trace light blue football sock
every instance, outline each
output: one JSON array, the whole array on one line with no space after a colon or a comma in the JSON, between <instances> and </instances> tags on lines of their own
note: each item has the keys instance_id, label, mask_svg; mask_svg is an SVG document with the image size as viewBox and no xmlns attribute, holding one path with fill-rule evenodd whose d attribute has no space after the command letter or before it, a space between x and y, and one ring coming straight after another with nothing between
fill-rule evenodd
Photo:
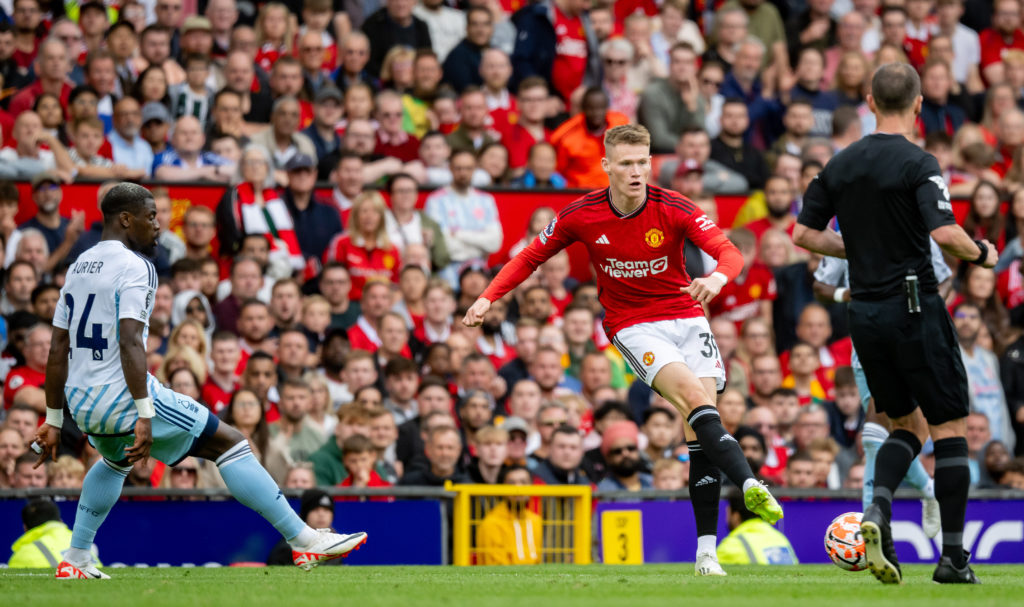
<instances>
[{"instance_id":1,"label":"light blue football sock","mask_svg":"<svg viewBox=\"0 0 1024 607\"><path fill-rule=\"evenodd\" d=\"M123 468L104 459L100 460L89 471L84 479L74 524L70 546L76 551L89 551L93 545L97 531L120 496L124 482L131 468Z\"/></svg>"},{"instance_id":2,"label":"light blue football sock","mask_svg":"<svg viewBox=\"0 0 1024 607\"><path fill-rule=\"evenodd\" d=\"M888 433L882 425L869 422L864 424L862 432L862 443L865 459L864 481L862 492L862 507L865 511L872 502L875 471L875 464L878 452L882 445L888 437Z\"/></svg>"},{"instance_id":3,"label":"light blue football sock","mask_svg":"<svg viewBox=\"0 0 1024 607\"><path fill-rule=\"evenodd\" d=\"M931 478L920 461L920 457L916 457L913 461L904 479L912 486L922 492L923 496L930 498L934 497L934 485Z\"/></svg>"},{"instance_id":4,"label":"light blue football sock","mask_svg":"<svg viewBox=\"0 0 1024 607\"><path fill-rule=\"evenodd\" d=\"M253 454L247 441L241 441L218 458L216 462L223 480L234 497L240 502L260 514L278 530L286 540L292 541L308 528L304 521L297 515L267 471L263 468Z\"/></svg>"}]
</instances>

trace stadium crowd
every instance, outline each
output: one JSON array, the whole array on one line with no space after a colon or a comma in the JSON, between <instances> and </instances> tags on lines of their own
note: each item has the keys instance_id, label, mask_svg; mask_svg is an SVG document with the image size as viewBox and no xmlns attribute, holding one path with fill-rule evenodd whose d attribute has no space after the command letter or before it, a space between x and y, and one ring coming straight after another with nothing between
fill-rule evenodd
<instances>
[{"instance_id":1,"label":"stadium crowd","mask_svg":"<svg viewBox=\"0 0 1024 607\"><path fill-rule=\"evenodd\" d=\"M688 457L679 413L641 382L602 331L597 286L569 278L569 256L558 254L504 301L495 302L480 329L457 322L497 270L487 262L504 237L490 187L595 189L608 185L600 166L603 132L618 123L639 122L652 132L653 182L683 192L716 220L715 194L750 194L729 234L745 258L744 271L707 308L729 379L718 403L723 421L763 479L785 487L859 488L864 480L858 436L865 419L852 369L843 290L824 300L812 276L822 258L795 248L790 238L805 186L835 153L875 127L864 96L874 66L899 60L919 67L924 85L919 140L941 162L952 196L970 199L964 227L1001 248L999 267L956 266L948 299L972 388L968 436L975 486L1024 488L1024 25L1019 0L696 0L582 0L350 1L129 0L119 3L0 0L1 178L30 182L36 214L18 225L19 191L11 181L0 183L0 236L3 240L0 488L77 487L98 456L67 416L60 459L40 469L26 449L45 409L44 374L55 304L68 266L100 237L100 226L62 208L64 185L80 179L224 183L227 191L215 209L196 204L186 209L180 231L163 230L155 263L160 275L147 345L150 368L159 380L202 403L244 433L281 488L439 486L446 481L589 484L601 489L680 489L687 484ZM154 461L133 467L128 485L185 488L222 486L215 467L189 458L171 468ZM554 212L537 207L513 255L550 222ZM687 248L687 268L694 277L713 272L713 259ZM152 187L162 226L170 225L172 202L166 188ZM320 198L317 182L329 182L332 196Z\"/></svg>"}]
</instances>

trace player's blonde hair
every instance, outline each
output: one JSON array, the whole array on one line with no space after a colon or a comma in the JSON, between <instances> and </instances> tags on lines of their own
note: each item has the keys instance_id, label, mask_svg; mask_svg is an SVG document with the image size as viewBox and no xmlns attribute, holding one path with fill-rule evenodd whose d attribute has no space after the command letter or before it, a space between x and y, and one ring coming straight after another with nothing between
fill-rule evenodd
<instances>
[{"instance_id":1,"label":"player's blonde hair","mask_svg":"<svg viewBox=\"0 0 1024 607\"><path fill-rule=\"evenodd\" d=\"M604 143L606 150L610 147L618 145L637 145L650 146L650 133L643 125L627 124L614 127L606 131L604 139Z\"/></svg>"}]
</instances>

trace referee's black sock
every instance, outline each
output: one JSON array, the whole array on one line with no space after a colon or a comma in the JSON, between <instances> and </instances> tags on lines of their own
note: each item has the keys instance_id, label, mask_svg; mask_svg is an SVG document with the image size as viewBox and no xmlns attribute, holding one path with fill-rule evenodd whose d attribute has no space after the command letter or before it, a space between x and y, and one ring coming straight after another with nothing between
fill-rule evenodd
<instances>
[{"instance_id":1,"label":"referee's black sock","mask_svg":"<svg viewBox=\"0 0 1024 607\"><path fill-rule=\"evenodd\" d=\"M717 537L717 528L721 487L721 470L713 464L701 447L699 441L687 441L690 459L690 463L688 487L695 518L697 534L698 538L706 536Z\"/></svg>"},{"instance_id":2,"label":"referee's black sock","mask_svg":"<svg viewBox=\"0 0 1024 607\"><path fill-rule=\"evenodd\" d=\"M913 460L921 450L922 445L916 435L909 431L902 429L897 429L891 433L878 452L875 470L873 503L879 506L886 521L891 520L891 506L893 494L905 476Z\"/></svg>"},{"instance_id":3,"label":"referee's black sock","mask_svg":"<svg viewBox=\"0 0 1024 607\"><path fill-rule=\"evenodd\" d=\"M733 484L742 489L746 481L755 477L737 441L725 429L716 408L710 405L705 405L695 408L690 414L687 421L697 436L703 452L711 463L721 469Z\"/></svg>"},{"instance_id":4,"label":"referee's black sock","mask_svg":"<svg viewBox=\"0 0 1024 607\"><path fill-rule=\"evenodd\" d=\"M940 440L934 442L935 468L935 495L940 507L942 531L943 556L949 557L955 567L960 568L966 565L962 539L970 480L970 473L968 461L968 446L965 437L954 437Z\"/></svg>"}]
</instances>

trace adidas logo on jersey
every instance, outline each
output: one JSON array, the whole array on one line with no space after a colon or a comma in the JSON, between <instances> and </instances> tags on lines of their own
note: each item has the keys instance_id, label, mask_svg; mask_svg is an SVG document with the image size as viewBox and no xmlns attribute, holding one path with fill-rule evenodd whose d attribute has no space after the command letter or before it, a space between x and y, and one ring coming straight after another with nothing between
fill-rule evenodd
<instances>
[{"instance_id":1,"label":"adidas logo on jersey","mask_svg":"<svg viewBox=\"0 0 1024 607\"><path fill-rule=\"evenodd\" d=\"M719 440L719 442L728 441L730 441L737 442L735 438L731 435L727 433L722 436Z\"/></svg>"},{"instance_id":2,"label":"adidas logo on jersey","mask_svg":"<svg viewBox=\"0 0 1024 607\"><path fill-rule=\"evenodd\" d=\"M606 235L602 234L595 242L597 244L610 244L610 242Z\"/></svg>"},{"instance_id":3,"label":"adidas logo on jersey","mask_svg":"<svg viewBox=\"0 0 1024 607\"><path fill-rule=\"evenodd\" d=\"M717 480L710 476L705 476L695 483L694 482L694 486L704 486L716 483Z\"/></svg>"}]
</instances>

